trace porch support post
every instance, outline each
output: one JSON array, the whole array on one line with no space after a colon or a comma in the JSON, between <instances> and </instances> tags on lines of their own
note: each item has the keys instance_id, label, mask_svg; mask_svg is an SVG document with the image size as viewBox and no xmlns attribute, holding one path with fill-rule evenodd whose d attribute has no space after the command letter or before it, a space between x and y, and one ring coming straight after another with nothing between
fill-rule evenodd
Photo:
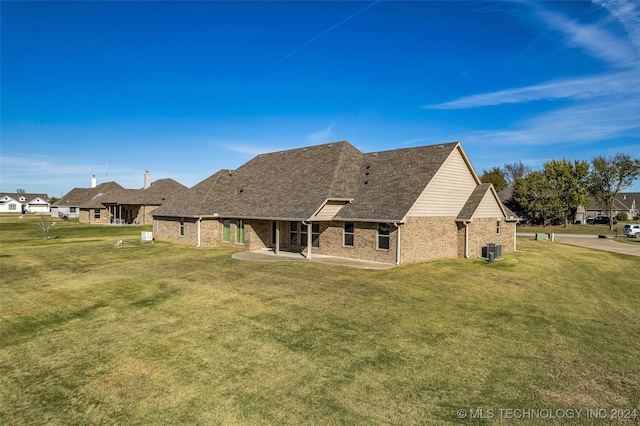
<instances>
[{"instance_id":1,"label":"porch support post","mask_svg":"<svg viewBox=\"0 0 640 426\"><path fill-rule=\"evenodd\" d=\"M275 232L275 254L278 255L279 255L280 240L280 221L276 221Z\"/></svg>"}]
</instances>

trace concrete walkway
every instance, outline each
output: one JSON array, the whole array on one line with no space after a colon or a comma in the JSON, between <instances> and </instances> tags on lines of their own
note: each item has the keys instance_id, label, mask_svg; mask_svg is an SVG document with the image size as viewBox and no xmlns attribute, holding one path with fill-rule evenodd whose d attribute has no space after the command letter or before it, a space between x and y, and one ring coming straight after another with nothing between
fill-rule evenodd
<instances>
[{"instance_id":1,"label":"concrete walkway","mask_svg":"<svg viewBox=\"0 0 640 426\"><path fill-rule=\"evenodd\" d=\"M233 253L232 258L245 261L304 261L351 267L364 269L379 270L390 269L397 265L392 264L368 261L344 258L332 256L317 254L312 253L311 259L306 259L303 254L291 252L281 251L277 257L273 250L264 249L254 251Z\"/></svg>"}]
</instances>

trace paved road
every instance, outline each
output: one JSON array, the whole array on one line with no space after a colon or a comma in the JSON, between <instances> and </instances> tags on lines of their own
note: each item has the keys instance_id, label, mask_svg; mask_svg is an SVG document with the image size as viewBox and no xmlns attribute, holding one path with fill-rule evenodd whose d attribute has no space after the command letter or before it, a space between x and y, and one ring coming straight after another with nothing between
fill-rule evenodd
<instances>
[{"instance_id":1,"label":"paved road","mask_svg":"<svg viewBox=\"0 0 640 426\"><path fill-rule=\"evenodd\" d=\"M601 250L636 256L640 256L640 242L630 244L618 242L613 238L601 238L597 235L589 234L554 234L555 241L560 243L583 247L592 249ZM518 233L517 237L534 237L536 233ZM627 237L619 237L621 239ZM636 242L635 238L633 241Z\"/></svg>"}]
</instances>

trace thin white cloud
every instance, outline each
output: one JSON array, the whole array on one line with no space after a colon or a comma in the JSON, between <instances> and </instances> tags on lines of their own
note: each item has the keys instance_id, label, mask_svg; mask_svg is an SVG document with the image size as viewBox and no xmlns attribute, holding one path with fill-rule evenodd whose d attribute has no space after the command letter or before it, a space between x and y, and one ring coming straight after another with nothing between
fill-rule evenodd
<instances>
[{"instance_id":1,"label":"thin white cloud","mask_svg":"<svg viewBox=\"0 0 640 426\"><path fill-rule=\"evenodd\" d=\"M307 143L314 144L318 144L322 143L329 142L331 137L334 124L333 123L326 128L315 132L310 134L306 139Z\"/></svg>"},{"instance_id":2,"label":"thin white cloud","mask_svg":"<svg viewBox=\"0 0 640 426\"><path fill-rule=\"evenodd\" d=\"M323 31L313 37L307 41L297 48L293 50L286 55L275 64L273 68L276 68L285 61L319 38L325 35L336 28L346 23L357 16L369 9L383 0L375 0L346 18L342 20Z\"/></svg>"},{"instance_id":3,"label":"thin white cloud","mask_svg":"<svg viewBox=\"0 0 640 426\"><path fill-rule=\"evenodd\" d=\"M534 3L536 12L543 21L552 28L565 36L568 46L583 49L593 57L612 65L620 67L638 66L638 52L629 41L615 36L601 27L596 25L579 23L561 14L542 8L539 3Z\"/></svg>"},{"instance_id":4,"label":"thin white cloud","mask_svg":"<svg viewBox=\"0 0 640 426\"><path fill-rule=\"evenodd\" d=\"M460 109L507 104L513 104L541 100L576 99L588 99L600 96L608 96L640 91L640 74L635 70L607 74L591 77L580 77L572 79L565 79L553 81L536 85L462 97L455 100L438 104L421 106L425 109Z\"/></svg>"},{"instance_id":5,"label":"thin white cloud","mask_svg":"<svg viewBox=\"0 0 640 426\"><path fill-rule=\"evenodd\" d=\"M614 138L625 136L640 138L640 126L638 120L640 116L640 95L615 100L616 108L611 108L609 101L595 102L590 102L554 111L531 118L508 129L504 130L474 132L464 137L466 141L477 143L489 143L502 146L509 145L527 145L550 146L561 144L579 146Z\"/></svg>"},{"instance_id":6,"label":"thin white cloud","mask_svg":"<svg viewBox=\"0 0 640 426\"><path fill-rule=\"evenodd\" d=\"M597 4L607 9L611 15L617 19L623 26L627 32L630 40L640 55L640 6L635 2L627 0L592 0Z\"/></svg>"},{"instance_id":7,"label":"thin white cloud","mask_svg":"<svg viewBox=\"0 0 640 426\"><path fill-rule=\"evenodd\" d=\"M278 148L272 146L260 145L255 145L242 143L232 142L226 142L222 143L217 143L215 145L228 151L251 156L254 156L265 153L278 150Z\"/></svg>"}]
</instances>

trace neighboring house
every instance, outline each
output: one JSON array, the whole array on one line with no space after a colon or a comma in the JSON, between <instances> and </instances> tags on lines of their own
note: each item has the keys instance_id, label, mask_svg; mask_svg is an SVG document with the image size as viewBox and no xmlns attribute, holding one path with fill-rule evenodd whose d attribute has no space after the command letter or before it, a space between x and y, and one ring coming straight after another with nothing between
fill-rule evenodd
<instances>
[{"instance_id":1,"label":"neighboring house","mask_svg":"<svg viewBox=\"0 0 640 426\"><path fill-rule=\"evenodd\" d=\"M107 194L113 191L124 189L120 185L115 182L106 182L99 185L88 188L75 188L63 196L52 205L51 213L53 217L57 217L69 219L77 219L85 223L109 223L109 218L108 213L105 207L101 202Z\"/></svg>"},{"instance_id":2,"label":"neighboring house","mask_svg":"<svg viewBox=\"0 0 640 426\"><path fill-rule=\"evenodd\" d=\"M178 193L188 188L172 179L161 179L151 184L148 171L145 175L145 183L142 189L126 189L115 182L106 182L91 188L75 188L55 203L52 209L52 216L58 217L77 218L81 223L96 224L152 224L152 218L150 213L168 199Z\"/></svg>"},{"instance_id":3,"label":"neighboring house","mask_svg":"<svg viewBox=\"0 0 640 426\"><path fill-rule=\"evenodd\" d=\"M107 196L102 202L108 211L109 217L113 217L113 222L128 224L151 224L153 219L151 213L158 207L171 198L182 192L186 191L188 188L172 179L161 179L149 184L145 178L145 186L141 189L125 189L114 191Z\"/></svg>"},{"instance_id":4,"label":"neighboring house","mask_svg":"<svg viewBox=\"0 0 640 426\"><path fill-rule=\"evenodd\" d=\"M413 263L436 259L480 256L487 243L501 243L505 254L515 251L515 225L518 219L504 208L492 185L481 183L459 142L364 154L345 141L259 155L236 170L221 170L153 211L155 238L199 247L227 246L249 250L271 248L278 254L280 250L299 251L310 257L315 253L398 264Z\"/></svg>"},{"instance_id":5,"label":"neighboring house","mask_svg":"<svg viewBox=\"0 0 640 426\"><path fill-rule=\"evenodd\" d=\"M0 212L17 213L50 213L50 208L49 197L45 194L10 193L0 193Z\"/></svg>"},{"instance_id":6,"label":"neighboring house","mask_svg":"<svg viewBox=\"0 0 640 426\"><path fill-rule=\"evenodd\" d=\"M640 193L631 193L627 192L617 194L613 207L613 216L615 217L619 213L626 213L629 220L631 220L635 217L640 216ZM592 218L598 216L609 216L609 212L602 206L600 206L593 200L590 201L588 206L579 206L575 218L575 222L586 223L587 218Z\"/></svg>"}]
</instances>

